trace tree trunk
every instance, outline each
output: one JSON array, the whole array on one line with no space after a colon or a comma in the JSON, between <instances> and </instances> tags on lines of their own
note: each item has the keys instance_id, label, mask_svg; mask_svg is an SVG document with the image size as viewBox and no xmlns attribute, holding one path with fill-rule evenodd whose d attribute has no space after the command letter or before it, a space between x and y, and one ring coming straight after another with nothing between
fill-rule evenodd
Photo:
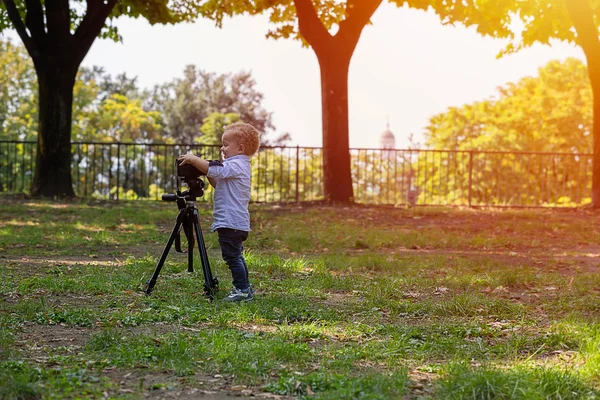
<instances>
[{"instance_id":1,"label":"tree trunk","mask_svg":"<svg viewBox=\"0 0 600 400\"><path fill-rule=\"evenodd\" d=\"M321 82L322 110L324 193L327 201L348 203L353 201L353 192L351 172L351 162L349 150L348 94L348 72L352 52L343 52L336 48L316 54L320 65Z\"/></svg>"},{"instance_id":2,"label":"tree trunk","mask_svg":"<svg viewBox=\"0 0 600 400\"><path fill-rule=\"evenodd\" d=\"M592 208L596 209L600 209L600 41L598 35L598 29L596 24L594 11L589 0L567 0L565 3L570 17L577 34L577 42L581 47L585 54L588 68L588 72L593 94L593 134L592 201Z\"/></svg>"},{"instance_id":3,"label":"tree trunk","mask_svg":"<svg viewBox=\"0 0 600 400\"><path fill-rule=\"evenodd\" d=\"M323 165L325 198L329 201L349 203L354 201L352 183L348 132L348 72L351 58L363 29L383 0L363 0L359 1L346 0L346 18L339 23L339 29L335 35L331 35L322 22L311 0L293 0L298 16L298 24L301 35L312 47L319 61L321 77L323 144Z\"/></svg>"},{"instance_id":4,"label":"tree trunk","mask_svg":"<svg viewBox=\"0 0 600 400\"><path fill-rule=\"evenodd\" d=\"M72 184L71 167L72 156L71 151L71 133L73 90L77 68L71 68L67 66L56 66L47 61L43 62L37 61L36 66L38 79L39 107L39 128L35 171L31 191L33 196L45 196L74 197L74 193Z\"/></svg>"},{"instance_id":5,"label":"tree trunk","mask_svg":"<svg viewBox=\"0 0 600 400\"><path fill-rule=\"evenodd\" d=\"M588 59L588 71L592 88L593 98L593 145L592 190L592 208L596 209L600 209L600 62L594 62Z\"/></svg>"}]
</instances>

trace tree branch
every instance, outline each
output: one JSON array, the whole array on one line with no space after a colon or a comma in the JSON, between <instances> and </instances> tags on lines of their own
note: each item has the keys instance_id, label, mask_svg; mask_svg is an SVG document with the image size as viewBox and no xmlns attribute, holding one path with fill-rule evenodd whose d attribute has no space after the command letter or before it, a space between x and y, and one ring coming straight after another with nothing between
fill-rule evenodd
<instances>
[{"instance_id":1,"label":"tree branch","mask_svg":"<svg viewBox=\"0 0 600 400\"><path fill-rule=\"evenodd\" d=\"M54 39L60 41L67 40L70 34L70 15L69 0L54 0L52 1L46 1L46 10L48 33Z\"/></svg>"},{"instance_id":2,"label":"tree branch","mask_svg":"<svg viewBox=\"0 0 600 400\"><path fill-rule=\"evenodd\" d=\"M347 0L346 17L340 24L340 28L335 37L340 37L344 42L356 44L364 28L382 2L382 0Z\"/></svg>"},{"instance_id":3,"label":"tree branch","mask_svg":"<svg viewBox=\"0 0 600 400\"><path fill-rule=\"evenodd\" d=\"M311 0L293 0L297 13L300 33L305 40L315 49L315 47L320 47L327 39L331 38L331 36L319 18L317 13Z\"/></svg>"},{"instance_id":4,"label":"tree branch","mask_svg":"<svg viewBox=\"0 0 600 400\"><path fill-rule=\"evenodd\" d=\"M7 12L8 16L28 51L34 60L39 56L39 50L33 40L29 35L16 7L13 0L1 0L4 2Z\"/></svg>"},{"instance_id":5,"label":"tree branch","mask_svg":"<svg viewBox=\"0 0 600 400\"><path fill-rule=\"evenodd\" d=\"M28 29L34 41L40 45L42 44L45 39L46 33L44 23L44 17L42 5L40 0L25 0L26 8L26 13L25 22Z\"/></svg>"},{"instance_id":6,"label":"tree branch","mask_svg":"<svg viewBox=\"0 0 600 400\"><path fill-rule=\"evenodd\" d=\"M600 42L598 36L598 29L594 23L594 13L590 5L589 0L565 0L566 5L572 22L577 34L577 40L584 51L589 62L595 60L600 62Z\"/></svg>"},{"instance_id":7,"label":"tree branch","mask_svg":"<svg viewBox=\"0 0 600 400\"><path fill-rule=\"evenodd\" d=\"M87 6L86 13L81 23L74 34L74 45L75 47L74 56L78 66L86 55L94 41L100 33L115 5L118 0L108 0L107 5L101 0L87 0Z\"/></svg>"},{"instance_id":8,"label":"tree branch","mask_svg":"<svg viewBox=\"0 0 600 400\"><path fill-rule=\"evenodd\" d=\"M95 0L87 0L86 8L86 12L79 26L75 31L74 36L77 42L83 37L88 35L87 32L90 29L90 25L92 25L98 11L100 4Z\"/></svg>"}]
</instances>

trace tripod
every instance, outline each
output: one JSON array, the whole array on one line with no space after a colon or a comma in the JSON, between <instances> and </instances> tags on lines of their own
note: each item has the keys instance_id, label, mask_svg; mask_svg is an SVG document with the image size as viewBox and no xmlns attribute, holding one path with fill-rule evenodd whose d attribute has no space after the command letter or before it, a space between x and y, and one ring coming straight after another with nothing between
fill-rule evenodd
<instances>
[{"instance_id":1,"label":"tripod","mask_svg":"<svg viewBox=\"0 0 600 400\"><path fill-rule=\"evenodd\" d=\"M193 259L194 233L196 239L200 256L204 277L204 293L212 300L213 296L218 284L218 279L212 275L206 250L202 231L200 225L198 211L196 207L196 198L192 190L181 193L177 190L177 194L163 194L162 201L176 201L179 209L179 213L174 227L151 278L147 283L145 290L146 295L150 295L156 283L156 281L166 259L173 242L175 242L176 252L188 254L188 272L193 272ZM182 251L180 243L180 231L183 228L188 241L188 246L187 251Z\"/></svg>"}]
</instances>

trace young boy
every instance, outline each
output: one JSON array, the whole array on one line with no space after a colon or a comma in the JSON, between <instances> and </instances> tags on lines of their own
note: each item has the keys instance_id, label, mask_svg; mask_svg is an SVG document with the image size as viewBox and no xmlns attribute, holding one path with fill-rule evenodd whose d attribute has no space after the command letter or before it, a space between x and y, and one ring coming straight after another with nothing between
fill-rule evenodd
<instances>
[{"instance_id":1,"label":"young boy","mask_svg":"<svg viewBox=\"0 0 600 400\"><path fill-rule=\"evenodd\" d=\"M231 271L234 286L230 293L223 300L230 302L250 301L253 297L254 293L249 281L247 264L242 254L243 249L242 242L247 239L250 228L250 220L248 208L250 197L250 181L251 175L250 158L259 148L259 133L252 125L240 122L236 122L226 127L222 137L222 145L221 150L223 161L211 161L189 154L180 156L181 164L191 164L207 175L210 184L215 188L214 197L213 223L210 231L217 231L223 259Z\"/></svg>"}]
</instances>

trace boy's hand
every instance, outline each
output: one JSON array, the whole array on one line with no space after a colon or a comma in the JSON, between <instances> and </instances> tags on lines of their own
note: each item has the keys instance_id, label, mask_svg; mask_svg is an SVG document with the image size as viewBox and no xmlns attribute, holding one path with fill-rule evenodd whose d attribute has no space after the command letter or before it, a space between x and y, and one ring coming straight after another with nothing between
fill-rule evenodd
<instances>
[{"instance_id":1,"label":"boy's hand","mask_svg":"<svg viewBox=\"0 0 600 400\"><path fill-rule=\"evenodd\" d=\"M188 154L180 155L178 158L178 160L182 161L180 163L180 165L191 164L193 165L194 164L193 160L196 159L200 158L190 153L186 153Z\"/></svg>"},{"instance_id":2,"label":"boy's hand","mask_svg":"<svg viewBox=\"0 0 600 400\"><path fill-rule=\"evenodd\" d=\"M201 158L190 153L178 156L178 160L180 160L180 165L190 164L194 166L198 169L204 174L208 174L209 165L208 161Z\"/></svg>"}]
</instances>

